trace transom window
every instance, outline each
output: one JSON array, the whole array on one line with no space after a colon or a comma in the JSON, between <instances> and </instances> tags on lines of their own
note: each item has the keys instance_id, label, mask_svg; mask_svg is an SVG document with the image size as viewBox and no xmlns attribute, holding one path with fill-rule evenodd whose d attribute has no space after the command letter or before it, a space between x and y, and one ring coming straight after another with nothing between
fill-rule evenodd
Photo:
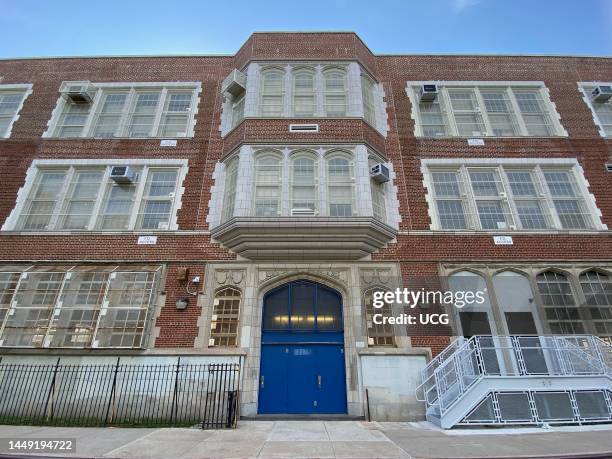
<instances>
[{"instance_id":1,"label":"transom window","mask_svg":"<svg viewBox=\"0 0 612 459\"><path fill-rule=\"evenodd\" d=\"M600 128L600 132L603 136L608 137L612 136L612 98L600 101L593 100L591 95L596 86L594 83L578 83L585 96L585 99L591 110L592 110L594 119ZM612 86L612 82L608 82L599 84L605 86Z\"/></svg>"},{"instance_id":2,"label":"transom window","mask_svg":"<svg viewBox=\"0 0 612 459\"><path fill-rule=\"evenodd\" d=\"M137 229L158 230L166 230L176 226L173 222L178 201L176 197L177 188L182 180L182 167L159 167L137 164L129 167L132 174L131 180L123 181L115 181L110 176L111 166L79 165L70 166L50 165L35 165L35 176L23 203L18 203L16 210L18 214L14 228L9 224L6 228L24 231L101 230L121 231Z\"/></svg>"},{"instance_id":3,"label":"transom window","mask_svg":"<svg viewBox=\"0 0 612 459\"><path fill-rule=\"evenodd\" d=\"M440 229L460 230L464 229L503 230L514 229L523 230L571 229L576 230L594 229L599 223L590 210L586 199L578 184L583 178L572 168L568 166L541 165L525 166L518 163L493 166L466 165L429 167L430 192L434 199L436 227Z\"/></svg>"},{"instance_id":4,"label":"transom window","mask_svg":"<svg viewBox=\"0 0 612 459\"><path fill-rule=\"evenodd\" d=\"M153 304L157 276L155 271L125 271L101 269L63 271L41 268L22 272L0 272L0 345L6 347L57 347L86 348L90 347L133 348L144 347L143 337L150 308Z\"/></svg>"},{"instance_id":5,"label":"transom window","mask_svg":"<svg viewBox=\"0 0 612 459\"><path fill-rule=\"evenodd\" d=\"M438 93L433 101L424 101L419 103L420 86L410 82L408 92L415 109L415 135L426 137L444 137L449 136L472 137L492 136L496 137L529 136L548 137L566 135L542 85L517 85L510 83L506 86L481 83L473 85L461 85L450 83L437 83Z\"/></svg>"},{"instance_id":6,"label":"transom window","mask_svg":"<svg viewBox=\"0 0 612 459\"><path fill-rule=\"evenodd\" d=\"M24 101L31 92L32 85L27 84L25 85L4 85L0 84L0 138L8 138L14 122L18 119L20 111Z\"/></svg>"},{"instance_id":7,"label":"transom window","mask_svg":"<svg viewBox=\"0 0 612 459\"><path fill-rule=\"evenodd\" d=\"M151 137L192 137L195 123L195 115L198 97L199 83L138 83L122 85L98 83L93 91L94 96L91 103L74 103L60 96L58 117L50 122L52 127L46 136L67 138L78 137L112 138L117 137L142 138Z\"/></svg>"}]
</instances>

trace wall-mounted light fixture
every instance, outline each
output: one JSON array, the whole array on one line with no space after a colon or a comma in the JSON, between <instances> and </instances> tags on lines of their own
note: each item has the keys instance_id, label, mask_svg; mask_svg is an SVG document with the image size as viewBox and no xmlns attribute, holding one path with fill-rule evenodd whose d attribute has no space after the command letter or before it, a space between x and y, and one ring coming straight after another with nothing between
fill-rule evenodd
<instances>
[{"instance_id":1,"label":"wall-mounted light fixture","mask_svg":"<svg viewBox=\"0 0 612 459\"><path fill-rule=\"evenodd\" d=\"M189 298L181 298L177 300L175 304L177 310L183 310L187 308L189 302Z\"/></svg>"}]
</instances>

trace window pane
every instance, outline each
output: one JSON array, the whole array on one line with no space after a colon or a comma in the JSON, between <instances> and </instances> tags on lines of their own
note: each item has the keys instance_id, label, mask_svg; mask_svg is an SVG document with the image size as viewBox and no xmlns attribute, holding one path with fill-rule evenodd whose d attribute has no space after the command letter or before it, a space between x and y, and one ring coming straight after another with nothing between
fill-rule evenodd
<instances>
[{"instance_id":1,"label":"window pane","mask_svg":"<svg viewBox=\"0 0 612 459\"><path fill-rule=\"evenodd\" d=\"M554 204L563 229L586 229L588 226L585 219L587 216L582 212L580 204L577 200L569 200L554 200Z\"/></svg>"},{"instance_id":2,"label":"window pane","mask_svg":"<svg viewBox=\"0 0 612 459\"><path fill-rule=\"evenodd\" d=\"M458 200L437 200L436 202L440 224L442 229L466 229L466 222L462 202Z\"/></svg>"},{"instance_id":3,"label":"window pane","mask_svg":"<svg viewBox=\"0 0 612 459\"><path fill-rule=\"evenodd\" d=\"M425 137L439 137L448 135L445 118L442 112L440 102L437 100L433 102L421 102L419 106L422 130Z\"/></svg>"},{"instance_id":4,"label":"window pane","mask_svg":"<svg viewBox=\"0 0 612 459\"><path fill-rule=\"evenodd\" d=\"M293 283L291 290L291 309L290 313L291 317L291 329L296 330L314 330L315 326L315 312L314 308L315 300L315 285L308 283Z\"/></svg>"},{"instance_id":5,"label":"window pane","mask_svg":"<svg viewBox=\"0 0 612 459\"><path fill-rule=\"evenodd\" d=\"M536 189L532 177L531 172L527 171L507 171L506 173L512 192L515 197L536 197L537 195Z\"/></svg>"},{"instance_id":6,"label":"window pane","mask_svg":"<svg viewBox=\"0 0 612 459\"><path fill-rule=\"evenodd\" d=\"M515 96L529 135L536 136L549 136L553 134L550 118L545 107L544 101L542 100L538 91L518 91L514 90Z\"/></svg>"},{"instance_id":7,"label":"window pane","mask_svg":"<svg viewBox=\"0 0 612 459\"><path fill-rule=\"evenodd\" d=\"M148 137L153 135L152 130L159 101L160 93L158 92L153 92L151 93L141 93L137 94L134 109L129 123L128 134L129 137Z\"/></svg>"},{"instance_id":8,"label":"window pane","mask_svg":"<svg viewBox=\"0 0 612 459\"><path fill-rule=\"evenodd\" d=\"M215 293L213 314L211 324L211 337L214 341L215 346L237 346L238 327L241 295L239 290L231 288L227 288Z\"/></svg>"},{"instance_id":9,"label":"window pane","mask_svg":"<svg viewBox=\"0 0 612 459\"><path fill-rule=\"evenodd\" d=\"M235 205L238 170L238 160L234 158L227 167L225 181L224 198L222 214L222 221L225 221L233 217L234 213Z\"/></svg>"},{"instance_id":10,"label":"window pane","mask_svg":"<svg viewBox=\"0 0 612 459\"><path fill-rule=\"evenodd\" d=\"M335 293L323 287L317 286L317 329L320 331L342 331L342 306L340 297Z\"/></svg>"},{"instance_id":11,"label":"window pane","mask_svg":"<svg viewBox=\"0 0 612 459\"><path fill-rule=\"evenodd\" d=\"M98 228L103 229L124 230L128 229L129 222L135 198L135 194L137 186L137 182L121 184L114 182L108 182L105 200L103 203L101 214L98 221Z\"/></svg>"},{"instance_id":12,"label":"window pane","mask_svg":"<svg viewBox=\"0 0 612 459\"><path fill-rule=\"evenodd\" d=\"M515 203L521 224L523 229L545 229L549 227L544 216L540 203L536 201L523 200L525 201L518 201Z\"/></svg>"},{"instance_id":13,"label":"window pane","mask_svg":"<svg viewBox=\"0 0 612 459\"><path fill-rule=\"evenodd\" d=\"M33 191L25 207L25 211L21 215L21 228L25 230L32 230L47 229L50 222L66 177L66 172L62 171L41 171L38 175Z\"/></svg>"},{"instance_id":14,"label":"window pane","mask_svg":"<svg viewBox=\"0 0 612 459\"><path fill-rule=\"evenodd\" d=\"M74 174L73 179L72 188L69 192L69 197L65 205L64 213L61 225L62 229L87 229L99 191L103 174L103 171L79 171Z\"/></svg>"},{"instance_id":15,"label":"window pane","mask_svg":"<svg viewBox=\"0 0 612 459\"><path fill-rule=\"evenodd\" d=\"M496 171L488 171L470 170L469 173L471 183L474 194L477 197L497 197L502 190L502 186Z\"/></svg>"},{"instance_id":16,"label":"window pane","mask_svg":"<svg viewBox=\"0 0 612 459\"><path fill-rule=\"evenodd\" d=\"M391 307L388 302L383 302L382 308L374 308L373 303L373 296L375 289L367 291L364 295L365 313L369 346L385 346L392 347L395 345L393 325L388 324L387 322L380 324L374 323L374 314L380 314L384 317L392 317L392 312Z\"/></svg>"},{"instance_id":17,"label":"window pane","mask_svg":"<svg viewBox=\"0 0 612 459\"><path fill-rule=\"evenodd\" d=\"M265 309L264 307L263 329L264 331L271 330L288 330L289 324L289 287L284 287L267 294L264 301Z\"/></svg>"},{"instance_id":18,"label":"window pane","mask_svg":"<svg viewBox=\"0 0 612 459\"><path fill-rule=\"evenodd\" d=\"M121 94L105 94L103 103L96 120L94 130L94 137L113 137L119 134L118 131L123 109L128 95L122 92Z\"/></svg>"},{"instance_id":19,"label":"window pane","mask_svg":"<svg viewBox=\"0 0 612 459\"><path fill-rule=\"evenodd\" d=\"M458 90L450 90L449 97L459 136L481 136L485 131L481 116L478 112L478 106L473 90L468 90L464 91Z\"/></svg>"},{"instance_id":20,"label":"window pane","mask_svg":"<svg viewBox=\"0 0 612 459\"><path fill-rule=\"evenodd\" d=\"M352 216L353 212L353 183L351 165L347 159L339 157L328 160L327 171L328 169L328 189L329 215L341 217L346 216Z\"/></svg>"},{"instance_id":21,"label":"window pane","mask_svg":"<svg viewBox=\"0 0 612 459\"><path fill-rule=\"evenodd\" d=\"M510 102L507 97L506 91L481 91L482 96L492 130L494 136L513 136L518 134L518 130L515 122Z\"/></svg>"},{"instance_id":22,"label":"window pane","mask_svg":"<svg viewBox=\"0 0 612 459\"><path fill-rule=\"evenodd\" d=\"M570 284L566 276L556 272L549 271L539 274L536 278L537 286L545 308L546 314L546 318L553 334L581 334L585 333L584 325L574 299Z\"/></svg>"},{"instance_id":23,"label":"window pane","mask_svg":"<svg viewBox=\"0 0 612 459\"><path fill-rule=\"evenodd\" d=\"M292 160L292 196L291 209L308 209L314 211L316 207L315 164L314 159L302 157Z\"/></svg>"},{"instance_id":24,"label":"window pane","mask_svg":"<svg viewBox=\"0 0 612 459\"><path fill-rule=\"evenodd\" d=\"M177 170L162 170L150 169L148 175L147 182L143 196L139 218L138 228L145 229L168 229L170 216L175 195L177 176Z\"/></svg>"},{"instance_id":25,"label":"window pane","mask_svg":"<svg viewBox=\"0 0 612 459\"><path fill-rule=\"evenodd\" d=\"M6 317L16 291L18 283L21 273L17 272L0 272L0 326L2 325Z\"/></svg>"},{"instance_id":26,"label":"window pane","mask_svg":"<svg viewBox=\"0 0 612 459\"><path fill-rule=\"evenodd\" d=\"M506 220L506 216L502 204L498 201L477 201L477 208L482 229L506 229L508 226Z\"/></svg>"},{"instance_id":27,"label":"window pane","mask_svg":"<svg viewBox=\"0 0 612 459\"><path fill-rule=\"evenodd\" d=\"M63 113L58 122L57 129L57 137L77 137L81 136L84 127L88 119L91 106L90 104L76 104L66 103Z\"/></svg>"},{"instance_id":28,"label":"window pane","mask_svg":"<svg viewBox=\"0 0 612 459\"><path fill-rule=\"evenodd\" d=\"M376 122L373 90L374 92L374 85L372 81L366 76L362 75L361 81L362 87L362 95L364 111L364 116L367 122L369 122L371 125L375 125Z\"/></svg>"},{"instance_id":29,"label":"window pane","mask_svg":"<svg viewBox=\"0 0 612 459\"><path fill-rule=\"evenodd\" d=\"M7 135L9 126L17 112L25 94L23 93L0 92L0 137L4 137Z\"/></svg>"},{"instance_id":30,"label":"window pane","mask_svg":"<svg viewBox=\"0 0 612 459\"><path fill-rule=\"evenodd\" d=\"M169 92L166 98L166 106L160 124L160 135L170 137L185 137L187 134L187 129L190 116L193 92Z\"/></svg>"},{"instance_id":31,"label":"window pane","mask_svg":"<svg viewBox=\"0 0 612 459\"><path fill-rule=\"evenodd\" d=\"M265 217L277 217L280 213L280 194L281 172L281 166L280 161L275 157L268 156L259 158L256 162L255 193L255 215Z\"/></svg>"}]
</instances>

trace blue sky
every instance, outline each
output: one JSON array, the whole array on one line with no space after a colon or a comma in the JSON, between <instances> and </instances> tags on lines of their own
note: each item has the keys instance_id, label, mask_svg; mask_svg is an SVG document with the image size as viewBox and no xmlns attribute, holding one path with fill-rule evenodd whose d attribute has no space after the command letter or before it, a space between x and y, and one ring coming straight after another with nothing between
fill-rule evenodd
<instances>
[{"instance_id":1,"label":"blue sky","mask_svg":"<svg viewBox=\"0 0 612 459\"><path fill-rule=\"evenodd\" d=\"M284 30L355 30L375 53L467 53L612 55L612 0L368 0L315 0L303 1L281 0L258 1L230 0L147 0L101 0L97 1L57 0L0 0L0 57L76 55L191 54L233 54L253 31Z\"/></svg>"}]
</instances>

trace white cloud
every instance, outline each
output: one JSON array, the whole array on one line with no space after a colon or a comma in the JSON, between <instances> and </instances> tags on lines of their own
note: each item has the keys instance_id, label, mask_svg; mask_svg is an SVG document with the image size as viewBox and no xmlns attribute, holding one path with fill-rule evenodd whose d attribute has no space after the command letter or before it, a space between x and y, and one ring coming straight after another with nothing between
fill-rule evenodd
<instances>
[{"instance_id":1,"label":"white cloud","mask_svg":"<svg viewBox=\"0 0 612 459\"><path fill-rule=\"evenodd\" d=\"M461 12L466 9L470 7L474 6L480 3L482 1L480 0L452 0L452 5L453 9L457 12Z\"/></svg>"}]
</instances>

